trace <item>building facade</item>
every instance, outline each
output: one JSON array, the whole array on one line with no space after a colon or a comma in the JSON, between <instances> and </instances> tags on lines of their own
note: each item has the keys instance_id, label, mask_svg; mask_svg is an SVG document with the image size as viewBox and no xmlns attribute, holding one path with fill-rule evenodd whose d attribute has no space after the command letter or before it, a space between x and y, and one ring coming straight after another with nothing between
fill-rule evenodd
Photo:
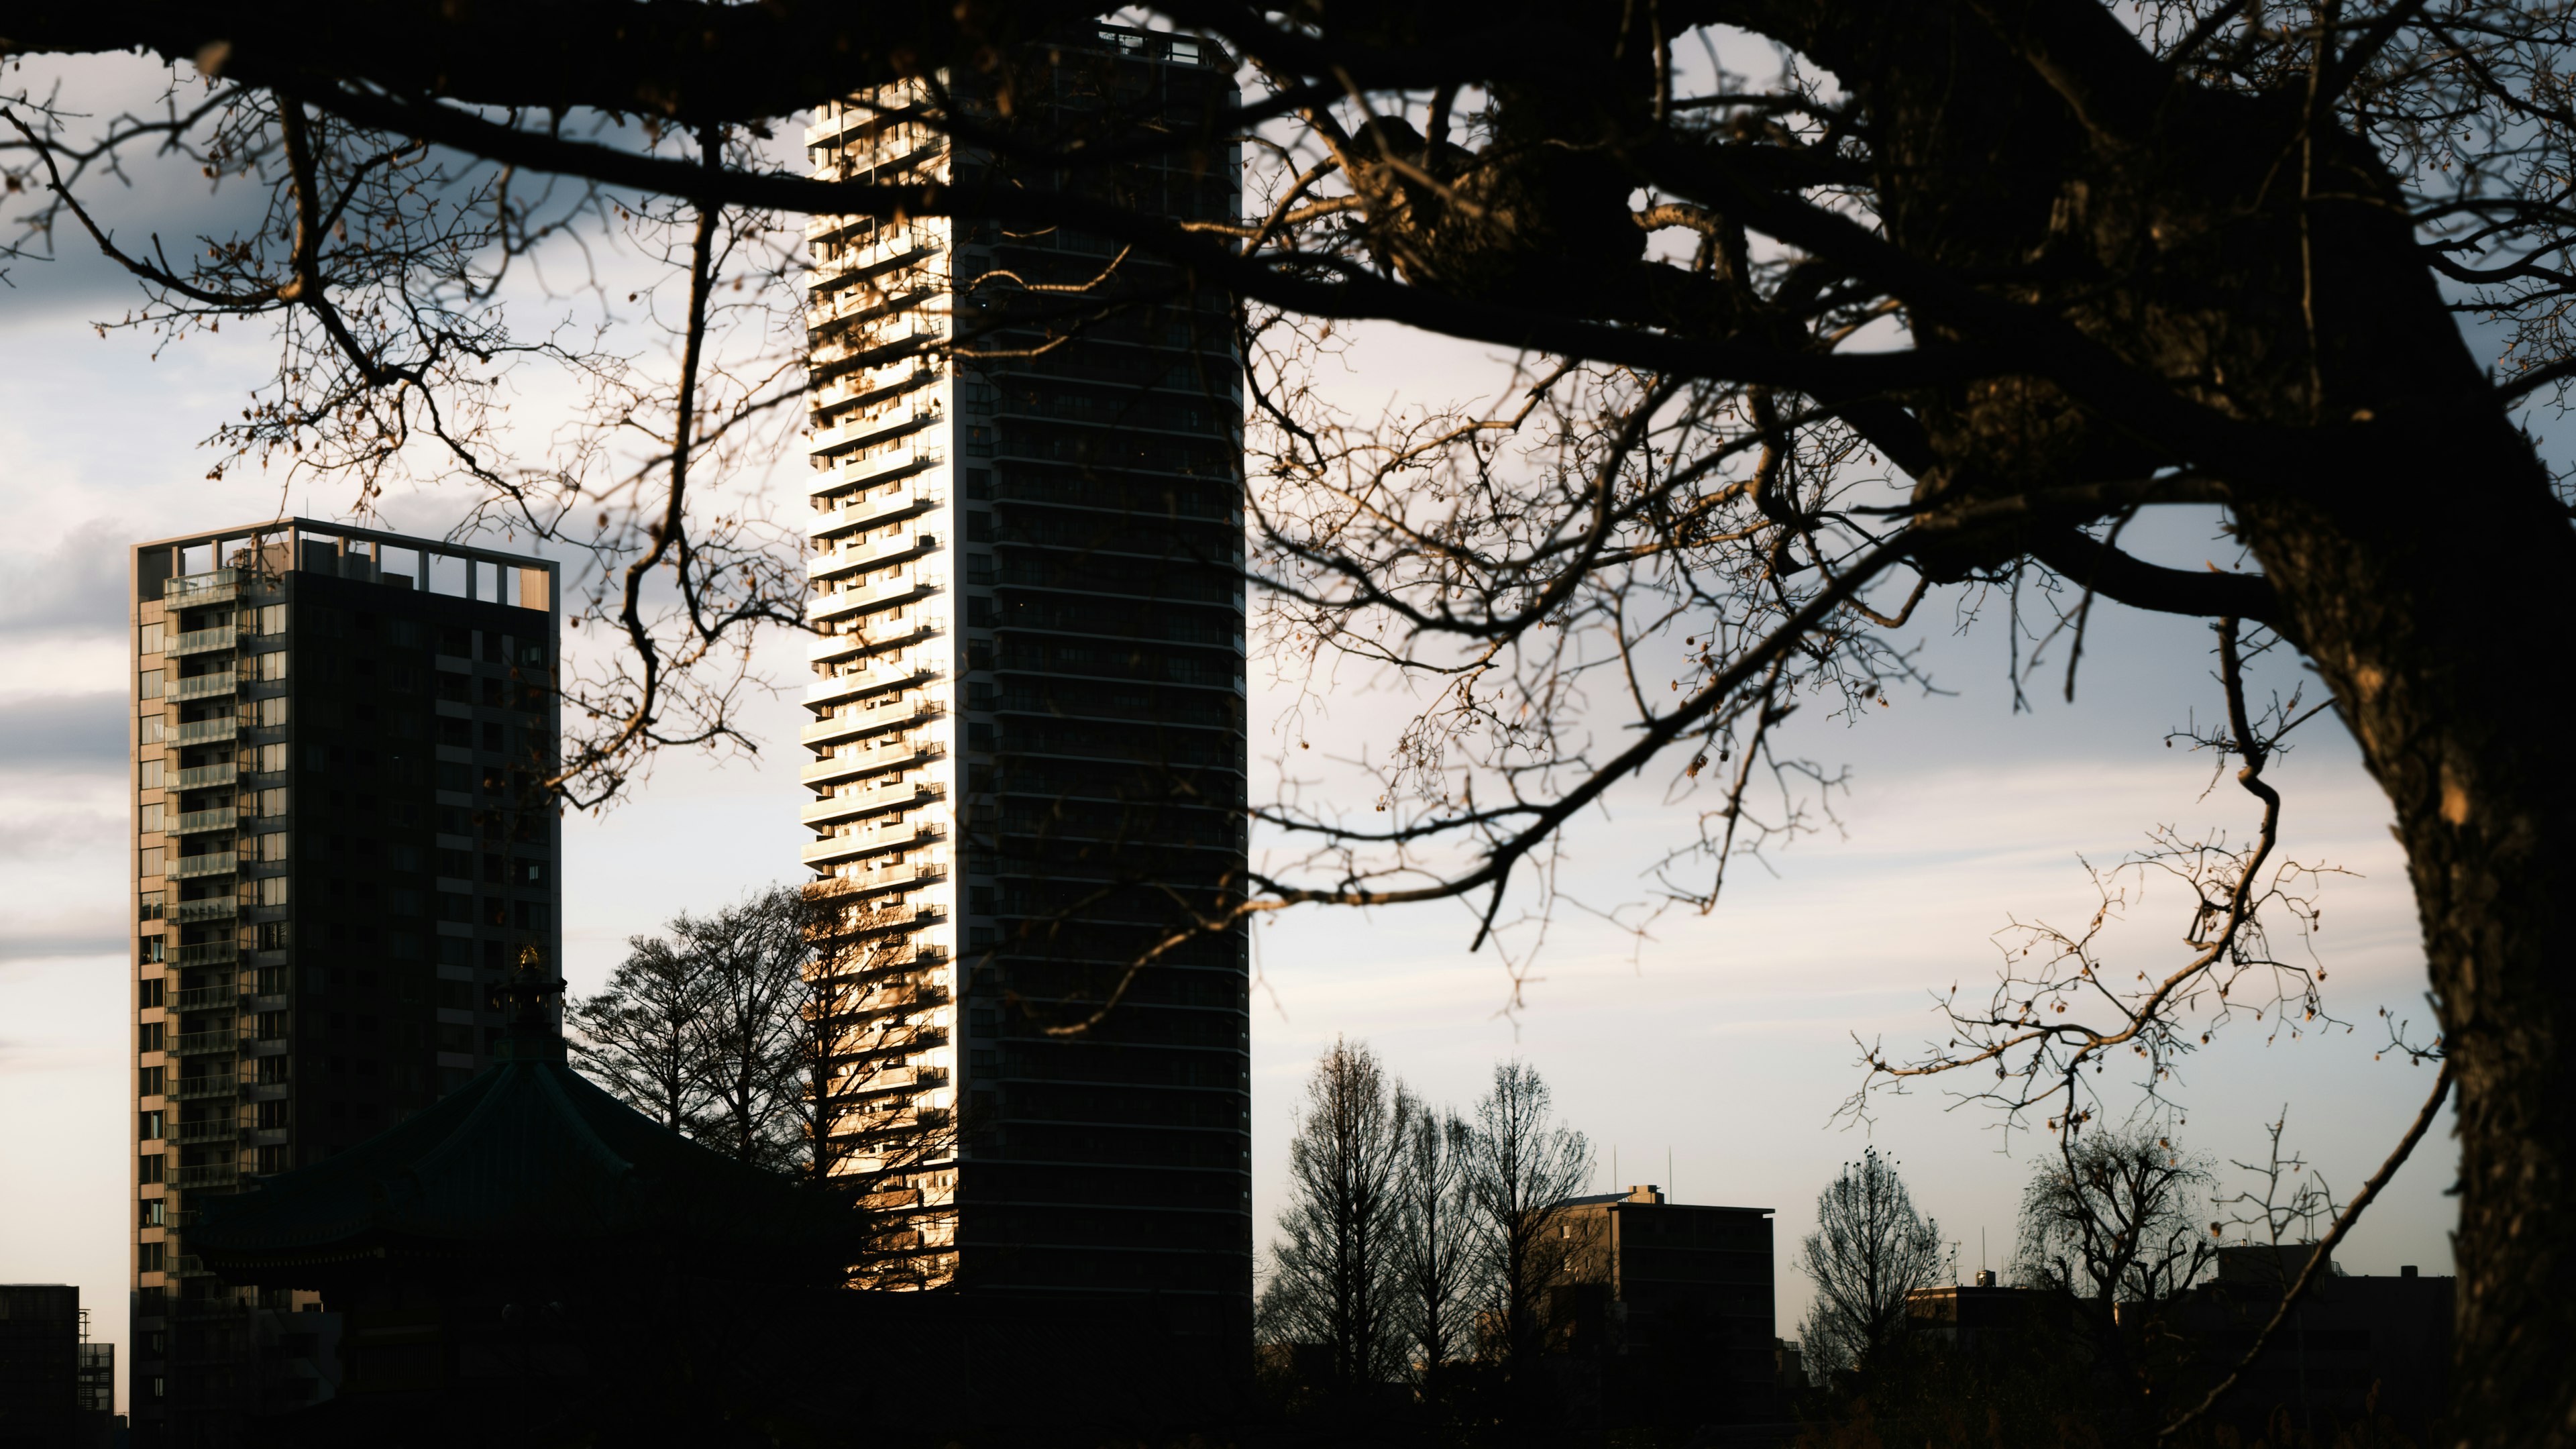
<instances>
[{"instance_id":1,"label":"building facade","mask_svg":"<svg viewBox=\"0 0 2576 1449\"><path fill-rule=\"evenodd\" d=\"M79 1442L83 1322L77 1286L40 1284L0 1284L0 1449L73 1449Z\"/></svg>"},{"instance_id":2,"label":"building facade","mask_svg":"<svg viewBox=\"0 0 2576 1449\"><path fill-rule=\"evenodd\" d=\"M547 782L557 759L557 586L549 561L290 518L143 544L132 550L135 1134L130 1415L145 1445L230 1444L246 1416L307 1402L324 1388L310 1361L338 1328L329 1306L310 1293L221 1285L188 1252L188 1227L199 1205L367 1138L461 1086L485 1064L501 1022L486 992L529 946L551 962L559 956L560 850Z\"/></svg>"},{"instance_id":3,"label":"building facade","mask_svg":"<svg viewBox=\"0 0 2576 1449\"><path fill-rule=\"evenodd\" d=\"M1577 1417L1605 1424L1769 1423L1784 1419L1776 1327L1772 1209L1670 1204L1659 1187L1648 1183L1617 1194L1573 1198L1559 1213L1567 1248L1547 1312L1553 1345L1587 1370L1568 1377Z\"/></svg>"},{"instance_id":4,"label":"building facade","mask_svg":"<svg viewBox=\"0 0 2576 1449\"><path fill-rule=\"evenodd\" d=\"M1201 929L1240 889L1245 860L1241 392L1239 356L1227 306L1095 237L847 217L812 226L812 661L803 861L854 937L847 1088L853 1171L885 1166L863 1143L946 1122L956 1145L913 1172L926 1251L971 1294L1151 1301L1176 1333L1248 1335L1251 1283L1246 946L1240 929ZM973 100L978 77L947 77L975 122L1041 138L1232 103L1229 73L1187 39L1098 26L1062 37L1044 96L1021 95L1008 117ZM934 91L915 85L831 107L805 137L815 174L1055 186L1060 174L953 143L923 121ZM1150 161L1094 177L1176 217L1235 218L1241 155L1220 147L1213 165Z\"/></svg>"}]
</instances>

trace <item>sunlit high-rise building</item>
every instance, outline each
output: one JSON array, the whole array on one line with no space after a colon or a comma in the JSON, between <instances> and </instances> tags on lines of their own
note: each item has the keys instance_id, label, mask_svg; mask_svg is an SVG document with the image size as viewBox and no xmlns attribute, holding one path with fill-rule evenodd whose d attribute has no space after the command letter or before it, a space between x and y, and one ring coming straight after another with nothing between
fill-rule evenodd
<instances>
[{"instance_id":1,"label":"sunlit high-rise building","mask_svg":"<svg viewBox=\"0 0 2576 1449\"><path fill-rule=\"evenodd\" d=\"M1150 1304L1175 1332L1221 1340L1248 1332L1251 1284L1246 945L1240 928L1193 932L1240 891L1246 845L1241 363L1226 300L1096 235L924 219L819 219L810 229L812 644L803 861L852 934L845 1124L853 1169L878 1165L869 1148L925 1124L957 1123L956 1146L911 1170L925 1254L971 1295ZM805 136L814 175L1027 186L1112 186L1142 211L1230 221L1239 213L1240 150L1143 158L1105 172L1066 173L951 143L929 119L933 87L905 85L828 108ZM943 77L972 117L1050 142L1143 118L1179 125L1235 97L1228 69L1190 39L1101 25L1058 38L1046 94L1019 94L1008 116L978 100L980 76Z\"/></svg>"}]
</instances>

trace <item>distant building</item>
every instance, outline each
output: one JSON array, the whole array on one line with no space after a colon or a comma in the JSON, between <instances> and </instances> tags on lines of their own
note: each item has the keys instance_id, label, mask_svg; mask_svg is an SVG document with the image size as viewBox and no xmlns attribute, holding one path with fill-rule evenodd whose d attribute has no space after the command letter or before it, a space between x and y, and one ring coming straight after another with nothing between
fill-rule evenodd
<instances>
[{"instance_id":1,"label":"distant building","mask_svg":"<svg viewBox=\"0 0 2576 1449\"><path fill-rule=\"evenodd\" d=\"M427 1108L476 1074L500 1025L484 992L524 945L558 958L560 867L555 810L545 787L557 760L555 565L541 559L297 518L141 543L132 550L134 1031L132 1412L141 1445L188 1449L221 1441L244 1416L285 1407L316 1391L314 1295L266 1285L217 1283L187 1241L199 1210L266 1177L318 1162Z\"/></svg>"},{"instance_id":2,"label":"distant building","mask_svg":"<svg viewBox=\"0 0 2576 1449\"><path fill-rule=\"evenodd\" d=\"M2424 1443L2446 1409L2455 1278L2420 1275L2411 1265L2394 1276L2349 1276L2329 1264L2294 1307L2266 1349L2214 1411L2219 1419L2248 1430L2284 1414L2294 1432L2327 1443L2342 1429L2382 1415L2411 1439ZM2196 1341L2200 1392L2236 1367L2277 1308L2282 1291L2305 1267L2312 1246L2220 1248L2217 1274L2178 1301L2170 1321Z\"/></svg>"},{"instance_id":3,"label":"distant building","mask_svg":"<svg viewBox=\"0 0 2576 1449\"><path fill-rule=\"evenodd\" d=\"M1569 1406L1578 1417L1607 1425L1654 1423L1683 1425L1772 1422L1781 1417L1779 1341L1775 1338L1772 1209L1670 1204L1657 1186L1648 1183L1618 1194L1573 1199L1557 1221L1567 1249L1548 1309L1551 1348L1589 1369L1568 1375Z\"/></svg>"},{"instance_id":4,"label":"distant building","mask_svg":"<svg viewBox=\"0 0 2576 1449\"><path fill-rule=\"evenodd\" d=\"M115 1414L116 1379L115 1346L112 1342L90 1342L90 1314L85 1307L80 1314L80 1333L74 1395L78 1430L77 1442L85 1449L111 1449L123 1420Z\"/></svg>"},{"instance_id":5,"label":"distant building","mask_svg":"<svg viewBox=\"0 0 2576 1449\"><path fill-rule=\"evenodd\" d=\"M0 1449L73 1449L78 1443L77 1393L81 1323L77 1287L66 1285L0 1285Z\"/></svg>"}]
</instances>

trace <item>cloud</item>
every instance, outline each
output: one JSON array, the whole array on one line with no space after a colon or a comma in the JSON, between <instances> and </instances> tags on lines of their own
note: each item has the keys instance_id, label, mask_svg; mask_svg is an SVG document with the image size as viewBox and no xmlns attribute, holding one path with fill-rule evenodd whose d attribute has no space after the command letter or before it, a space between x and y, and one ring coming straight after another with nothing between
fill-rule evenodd
<instances>
[{"instance_id":1,"label":"cloud","mask_svg":"<svg viewBox=\"0 0 2576 1449\"><path fill-rule=\"evenodd\" d=\"M25 695L0 699L0 770L44 769L87 773L112 769L122 772L127 759L128 741L124 723L125 697L119 693L103 691L93 693Z\"/></svg>"},{"instance_id":2,"label":"cloud","mask_svg":"<svg viewBox=\"0 0 2576 1449\"><path fill-rule=\"evenodd\" d=\"M0 554L0 625L20 644L37 635L90 636L121 633L129 619L127 549L138 535L118 521L96 517L74 526L43 553L13 550Z\"/></svg>"}]
</instances>

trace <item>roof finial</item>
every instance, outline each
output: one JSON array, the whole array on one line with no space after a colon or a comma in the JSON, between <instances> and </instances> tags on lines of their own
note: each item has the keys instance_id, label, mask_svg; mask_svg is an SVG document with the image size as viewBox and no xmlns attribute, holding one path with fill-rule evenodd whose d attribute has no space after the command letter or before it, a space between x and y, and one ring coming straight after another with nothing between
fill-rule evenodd
<instances>
[{"instance_id":1,"label":"roof finial","mask_svg":"<svg viewBox=\"0 0 2576 1449\"><path fill-rule=\"evenodd\" d=\"M546 969L542 952L533 943L522 947L516 968L506 983L493 989L496 1002L508 1016L498 1055L517 1060L564 1060L566 1053L553 1004L568 984Z\"/></svg>"}]
</instances>

